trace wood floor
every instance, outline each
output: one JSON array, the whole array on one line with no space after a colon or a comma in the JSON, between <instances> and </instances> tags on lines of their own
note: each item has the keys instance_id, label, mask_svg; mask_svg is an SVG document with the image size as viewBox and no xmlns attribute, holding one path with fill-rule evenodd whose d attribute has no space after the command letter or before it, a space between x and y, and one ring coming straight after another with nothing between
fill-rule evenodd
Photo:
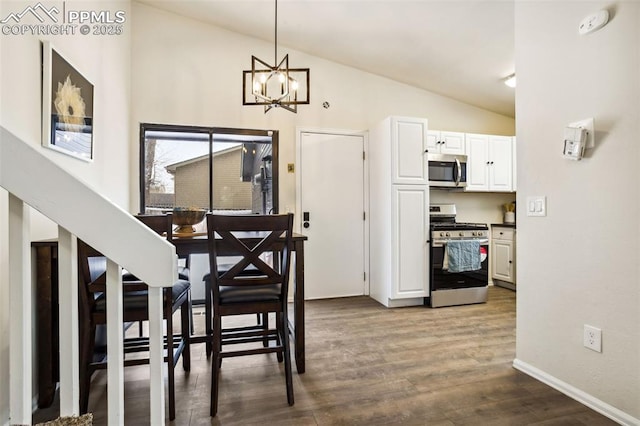
<instances>
[{"instance_id":1,"label":"wood floor","mask_svg":"<svg viewBox=\"0 0 640 426\"><path fill-rule=\"evenodd\" d=\"M192 371L185 375L180 364L177 370L177 418L171 425L384 425L395 424L420 425L611 425L615 423L547 386L512 368L511 364L515 356L515 292L492 286L487 304L431 309L423 307L387 309L367 297L312 301L306 302L307 346L306 374L294 374L295 406L288 407L282 365L271 355L224 359L221 373L221 394L218 417L209 418L210 367L202 344L192 347ZM146 367L125 368L125 422L129 425L148 424L148 379ZM106 373L100 372L94 378L89 406L95 417L95 425L106 424ZM36 411L34 422L55 418L57 408ZM196 326L202 326L202 317L195 317Z\"/></svg>"}]
</instances>

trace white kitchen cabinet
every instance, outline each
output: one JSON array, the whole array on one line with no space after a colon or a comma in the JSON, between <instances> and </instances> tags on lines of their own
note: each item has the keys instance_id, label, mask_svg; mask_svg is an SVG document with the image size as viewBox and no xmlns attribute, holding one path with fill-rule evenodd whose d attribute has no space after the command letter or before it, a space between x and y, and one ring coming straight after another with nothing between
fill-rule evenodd
<instances>
[{"instance_id":1,"label":"white kitchen cabinet","mask_svg":"<svg viewBox=\"0 0 640 426\"><path fill-rule=\"evenodd\" d=\"M465 139L467 159L467 184L466 191L480 191L513 192L513 137L476 134L466 134Z\"/></svg>"},{"instance_id":2,"label":"white kitchen cabinet","mask_svg":"<svg viewBox=\"0 0 640 426\"><path fill-rule=\"evenodd\" d=\"M427 119L399 117L389 117L390 144L392 171L392 184L428 184L428 168L425 159L427 149L426 145L427 125Z\"/></svg>"},{"instance_id":3,"label":"white kitchen cabinet","mask_svg":"<svg viewBox=\"0 0 640 426\"><path fill-rule=\"evenodd\" d=\"M465 154L465 134L460 132L440 131L433 130L428 132L427 137L427 149L430 154L451 154L458 155Z\"/></svg>"},{"instance_id":4,"label":"white kitchen cabinet","mask_svg":"<svg viewBox=\"0 0 640 426\"><path fill-rule=\"evenodd\" d=\"M492 260L492 279L494 284L515 290L516 278L516 256L515 252L516 242L516 230L512 227L505 227L493 225L492 230L491 256Z\"/></svg>"},{"instance_id":5,"label":"white kitchen cabinet","mask_svg":"<svg viewBox=\"0 0 640 426\"><path fill-rule=\"evenodd\" d=\"M369 272L370 296L387 307L422 305L429 291L428 262L429 191L425 152L427 120L418 118L389 117L370 130L368 158L369 172L369 236L370 252Z\"/></svg>"},{"instance_id":6,"label":"white kitchen cabinet","mask_svg":"<svg viewBox=\"0 0 640 426\"><path fill-rule=\"evenodd\" d=\"M391 223L393 227L391 235L392 258L391 279L391 298L396 299L428 296L426 284L428 280L427 266L429 257L428 234L428 220L429 190L428 186L416 185L392 185L392 212Z\"/></svg>"}]
</instances>

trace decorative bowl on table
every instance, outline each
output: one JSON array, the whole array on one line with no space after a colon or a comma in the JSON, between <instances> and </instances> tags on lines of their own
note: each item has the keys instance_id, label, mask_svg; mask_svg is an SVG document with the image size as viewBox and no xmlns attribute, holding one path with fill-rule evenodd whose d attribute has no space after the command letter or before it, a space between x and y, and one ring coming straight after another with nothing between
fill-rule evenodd
<instances>
[{"instance_id":1,"label":"decorative bowl on table","mask_svg":"<svg viewBox=\"0 0 640 426\"><path fill-rule=\"evenodd\" d=\"M177 207L173 209L173 224L179 226L174 231L175 234L194 233L195 231L193 225L200 223L204 219L207 210L198 208L187 208Z\"/></svg>"}]
</instances>

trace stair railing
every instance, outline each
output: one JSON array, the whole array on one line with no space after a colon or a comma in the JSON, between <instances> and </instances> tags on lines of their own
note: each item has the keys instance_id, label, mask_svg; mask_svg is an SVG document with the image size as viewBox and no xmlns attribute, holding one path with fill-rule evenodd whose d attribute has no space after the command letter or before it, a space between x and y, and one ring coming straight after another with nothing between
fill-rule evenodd
<instances>
[{"instance_id":1,"label":"stair railing","mask_svg":"<svg viewBox=\"0 0 640 426\"><path fill-rule=\"evenodd\" d=\"M122 267L149 284L150 392L150 425L164 425L164 358L162 300L164 287L171 287L177 278L177 258L174 246L151 230L89 185L65 170L28 144L0 126L0 186L9 192L8 220L9 232L8 239L10 302L10 397L10 424L31 424L32 402L32 292L29 207L34 208L58 225L59 235L60 389L60 416L79 415L78 287L77 238L81 239L104 254L107 259L107 324L122 324ZM108 359L108 425L124 425L124 373L123 326L108 327L107 331Z\"/></svg>"}]
</instances>

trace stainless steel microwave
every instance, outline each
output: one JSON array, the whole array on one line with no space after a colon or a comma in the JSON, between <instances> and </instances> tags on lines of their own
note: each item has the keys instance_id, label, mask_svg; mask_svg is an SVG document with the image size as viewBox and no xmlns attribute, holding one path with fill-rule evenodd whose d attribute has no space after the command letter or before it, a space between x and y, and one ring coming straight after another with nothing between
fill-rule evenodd
<instances>
[{"instance_id":1,"label":"stainless steel microwave","mask_svg":"<svg viewBox=\"0 0 640 426\"><path fill-rule=\"evenodd\" d=\"M432 154L428 154L427 158L428 164L429 187L458 188L462 189L466 187L467 183L467 155Z\"/></svg>"}]
</instances>

